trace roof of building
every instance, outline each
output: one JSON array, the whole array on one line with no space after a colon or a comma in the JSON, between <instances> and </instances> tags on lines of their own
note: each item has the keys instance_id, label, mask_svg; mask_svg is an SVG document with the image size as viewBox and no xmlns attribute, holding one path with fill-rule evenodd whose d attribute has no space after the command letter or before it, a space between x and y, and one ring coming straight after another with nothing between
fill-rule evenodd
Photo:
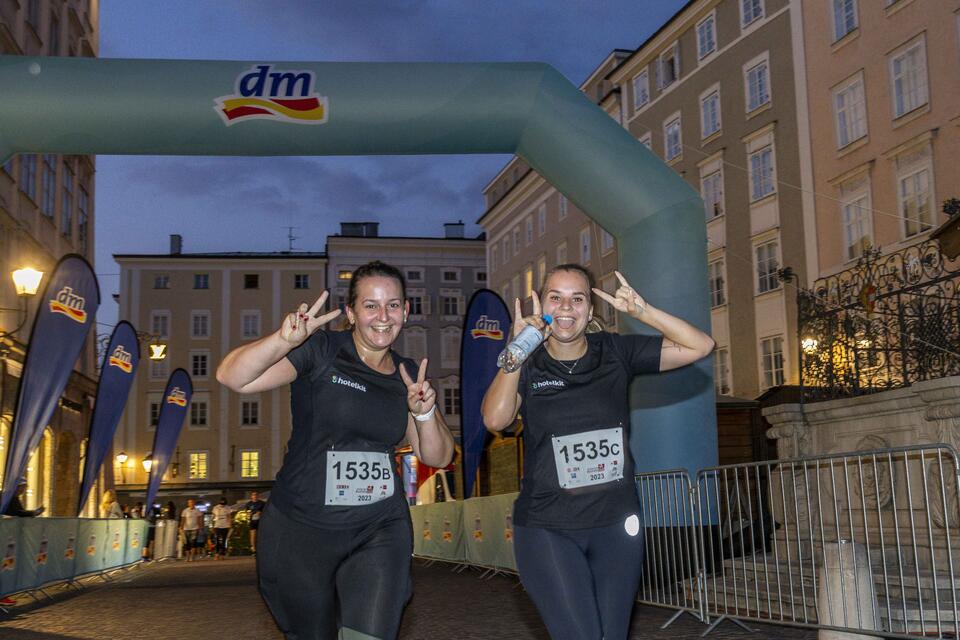
<instances>
[{"instance_id":1,"label":"roof of building","mask_svg":"<svg viewBox=\"0 0 960 640\"><path fill-rule=\"evenodd\" d=\"M147 258L171 260L176 259L186 259L190 260L201 259L222 259L226 258L233 259L326 259L328 255L324 252L309 252L283 251L281 252L221 252L144 254L113 254L114 259L127 258Z\"/></svg>"}]
</instances>

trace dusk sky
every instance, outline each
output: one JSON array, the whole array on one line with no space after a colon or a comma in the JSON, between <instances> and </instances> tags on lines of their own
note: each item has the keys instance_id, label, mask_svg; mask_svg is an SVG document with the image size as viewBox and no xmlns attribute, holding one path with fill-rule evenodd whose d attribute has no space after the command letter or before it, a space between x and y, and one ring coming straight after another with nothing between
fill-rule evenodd
<instances>
[{"instance_id":1,"label":"dusk sky","mask_svg":"<svg viewBox=\"0 0 960 640\"><path fill-rule=\"evenodd\" d=\"M117 311L110 296L119 290L118 268L112 253L166 253L169 233L183 234L185 252L287 250L287 226L295 226L296 250L323 251L327 235L338 232L340 221L379 221L382 235L442 235L442 223L464 220L470 237L481 232L475 221L484 211L481 189L510 158L504 155L467 156L311 157L162 157L98 156L96 180L96 267L104 297L98 321L113 325ZM685 4L685 0L547 1L512 0L399 2L275 0L269 1L165 0L161 2L102 0L100 22L100 56L106 58L148 58L277 61L376 61L479 62L537 61L551 64L578 86L614 48L634 49Z\"/></svg>"}]
</instances>

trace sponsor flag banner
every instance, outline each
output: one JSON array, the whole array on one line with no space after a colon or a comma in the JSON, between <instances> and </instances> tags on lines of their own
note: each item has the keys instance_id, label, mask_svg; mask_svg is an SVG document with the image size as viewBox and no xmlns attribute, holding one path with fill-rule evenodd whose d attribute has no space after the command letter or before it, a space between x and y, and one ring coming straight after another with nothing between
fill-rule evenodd
<instances>
[{"instance_id":1,"label":"sponsor flag banner","mask_svg":"<svg viewBox=\"0 0 960 640\"><path fill-rule=\"evenodd\" d=\"M30 336L24 364L6 461L3 489L0 495L0 513L6 510L17 488L17 481L25 472L30 455L38 446L46 426L52 417L95 318L100 301L99 287L94 273L88 262L80 255L68 254L58 262L42 293Z\"/></svg>"},{"instance_id":2,"label":"sponsor flag banner","mask_svg":"<svg viewBox=\"0 0 960 640\"><path fill-rule=\"evenodd\" d=\"M187 412L192 395L192 382L186 371L178 368L169 377L162 400L152 452L152 465L150 469L145 507L149 509L155 499L162 478L168 466Z\"/></svg>"},{"instance_id":3,"label":"sponsor flag banner","mask_svg":"<svg viewBox=\"0 0 960 640\"><path fill-rule=\"evenodd\" d=\"M461 398L461 444L463 464L464 498L471 497L476 473L486 439L487 432L483 422L480 409L484 394L497 372L496 358L506 346L511 324L509 311L499 295L488 289L482 289L474 293L468 306L461 344L461 367L460 376Z\"/></svg>"},{"instance_id":4,"label":"sponsor flag banner","mask_svg":"<svg viewBox=\"0 0 960 640\"><path fill-rule=\"evenodd\" d=\"M115 328L103 359L93 413L90 426L85 465L77 510L78 516L82 510L109 450L119 421L125 407L140 359L139 345L134 327L126 321L120 321Z\"/></svg>"}]
</instances>

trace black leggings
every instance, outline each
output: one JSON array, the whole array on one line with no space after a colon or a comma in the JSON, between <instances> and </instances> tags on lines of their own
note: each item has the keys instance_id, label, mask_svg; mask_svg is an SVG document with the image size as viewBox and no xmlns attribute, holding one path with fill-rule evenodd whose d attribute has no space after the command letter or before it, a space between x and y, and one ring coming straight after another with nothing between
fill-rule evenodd
<instances>
[{"instance_id":1,"label":"black leggings","mask_svg":"<svg viewBox=\"0 0 960 640\"><path fill-rule=\"evenodd\" d=\"M623 522L599 528L558 530L514 525L514 550L521 581L540 613L553 640L625 640L628 636L631 613L640 582L644 547L642 533L632 536L628 534Z\"/></svg>"},{"instance_id":2,"label":"black leggings","mask_svg":"<svg viewBox=\"0 0 960 640\"><path fill-rule=\"evenodd\" d=\"M228 535L230 530L229 528L215 528L215 535L216 549L215 553L218 555L226 555Z\"/></svg>"},{"instance_id":3,"label":"black leggings","mask_svg":"<svg viewBox=\"0 0 960 640\"><path fill-rule=\"evenodd\" d=\"M338 635L338 625L343 627L344 637L370 637L383 640L392 640L397 635L403 610L411 594L412 525L407 511L400 517L372 523L363 527L338 530L320 530L290 519L269 504L259 526L257 562L260 591L286 640L335 640Z\"/></svg>"}]
</instances>

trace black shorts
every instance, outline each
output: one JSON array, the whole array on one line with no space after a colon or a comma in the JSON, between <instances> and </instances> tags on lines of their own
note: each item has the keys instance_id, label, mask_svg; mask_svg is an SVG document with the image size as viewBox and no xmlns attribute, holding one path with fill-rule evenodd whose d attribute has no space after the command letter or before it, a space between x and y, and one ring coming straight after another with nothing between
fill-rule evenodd
<instances>
[{"instance_id":1,"label":"black shorts","mask_svg":"<svg viewBox=\"0 0 960 640\"><path fill-rule=\"evenodd\" d=\"M194 548L198 546L198 538L199 530L184 530L184 547L188 549L190 548Z\"/></svg>"},{"instance_id":2,"label":"black shorts","mask_svg":"<svg viewBox=\"0 0 960 640\"><path fill-rule=\"evenodd\" d=\"M255 519L257 520L251 520L249 525L249 529L252 530L258 530L260 521L260 519Z\"/></svg>"}]
</instances>

